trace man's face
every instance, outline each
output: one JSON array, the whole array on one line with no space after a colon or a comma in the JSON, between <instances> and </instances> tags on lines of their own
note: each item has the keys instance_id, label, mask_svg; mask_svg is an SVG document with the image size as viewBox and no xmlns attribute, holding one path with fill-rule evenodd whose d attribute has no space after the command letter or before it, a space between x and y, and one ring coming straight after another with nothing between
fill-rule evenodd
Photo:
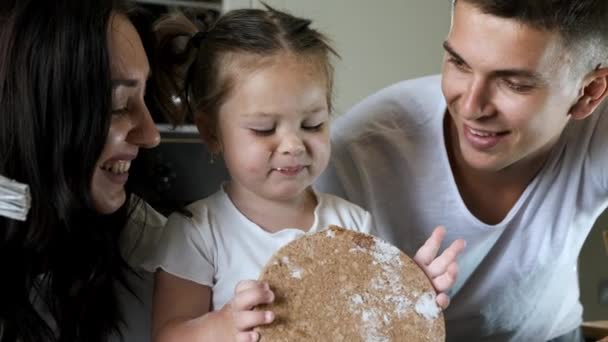
<instances>
[{"instance_id":1,"label":"man's face","mask_svg":"<svg viewBox=\"0 0 608 342\"><path fill-rule=\"evenodd\" d=\"M533 161L544 157L557 140L570 118L569 111L578 98L581 80L574 77L572 57L564 47L559 35L554 32L538 30L516 21L485 14L465 1L460 1L455 5L451 30L444 45L446 51L443 63L442 89L446 100L449 113L450 144L467 166L474 169L494 172L506 169L520 162Z\"/></svg>"}]
</instances>

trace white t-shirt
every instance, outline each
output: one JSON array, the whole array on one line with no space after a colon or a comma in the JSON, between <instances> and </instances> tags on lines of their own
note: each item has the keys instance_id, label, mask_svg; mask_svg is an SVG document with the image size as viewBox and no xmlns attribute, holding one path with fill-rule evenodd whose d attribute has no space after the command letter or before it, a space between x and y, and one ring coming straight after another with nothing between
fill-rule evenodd
<instances>
[{"instance_id":1,"label":"white t-shirt","mask_svg":"<svg viewBox=\"0 0 608 342\"><path fill-rule=\"evenodd\" d=\"M165 217L156 211L149 205L133 195L132 202L135 207L127 225L121 234L120 241L121 254L136 273L126 272L126 278L135 296L120 284L116 284L120 306L123 314L124 323L120 328L122 339L117 336L111 336L107 342L125 341L130 342L151 342L151 316L153 285L153 274L145 270L141 266L144 261L152 257L166 221ZM32 294L33 305L52 330L57 331L57 326L47 307L34 290ZM48 284L40 283L43 292Z\"/></svg>"},{"instance_id":2,"label":"white t-shirt","mask_svg":"<svg viewBox=\"0 0 608 342\"><path fill-rule=\"evenodd\" d=\"M145 267L151 269L161 268L171 274L210 287L213 293L212 297L213 309L220 309L233 298L235 286L241 280L258 278L263 267L273 254L284 245L306 233L299 229L286 228L275 233L267 232L242 214L235 206L223 189L208 197L193 203L186 208L191 217L178 212L170 215L158 248L158 257ZM367 233L371 232L371 221L369 213L355 205L332 195L315 193L318 201L314 214L314 222L308 233L314 233L333 225Z\"/></svg>"},{"instance_id":3,"label":"white t-shirt","mask_svg":"<svg viewBox=\"0 0 608 342\"><path fill-rule=\"evenodd\" d=\"M596 219L608 204L608 115L605 104L588 119L569 123L542 169L529 185L502 222L492 226L481 222L465 206L454 180L445 146L443 124L446 106L440 87L440 76L433 76L396 84L373 95L336 120L333 127L333 151L330 166L317 184L319 190L337 194L371 211L379 236L412 255L426 239L434 227L441 224L448 228L443 248L457 238L466 238L467 246L459 261L460 272L458 281L450 293L452 301L446 312L448 341L544 341L566 333L580 325L582 314L579 298L577 259L584 241Z\"/></svg>"},{"instance_id":4,"label":"white t-shirt","mask_svg":"<svg viewBox=\"0 0 608 342\"><path fill-rule=\"evenodd\" d=\"M150 259L155 252L166 223L166 218L141 199L121 236L121 252L128 264L136 271L138 275L127 273L127 279L137 297L122 287L118 285L120 303L126 322L121 330L124 342L151 342L151 319L154 278L153 273L146 271L142 266L145 261ZM112 342L119 341L118 337L109 339Z\"/></svg>"}]
</instances>

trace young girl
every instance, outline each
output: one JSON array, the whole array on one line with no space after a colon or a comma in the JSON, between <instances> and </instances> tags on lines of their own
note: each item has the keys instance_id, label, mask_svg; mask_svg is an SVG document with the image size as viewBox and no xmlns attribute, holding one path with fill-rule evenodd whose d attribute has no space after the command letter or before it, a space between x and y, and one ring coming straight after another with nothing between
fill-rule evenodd
<instances>
[{"instance_id":1,"label":"young girl","mask_svg":"<svg viewBox=\"0 0 608 342\"><path fill-rule=\"evenodd\" d=\"M304 234L318 231L332 224L368 233L372 230L370 214L351 203L331 195L315 192L312 185L328 164L330 153L329 125L331 104L332 68L329 59L334 52L323 35L309 27L310 22L269 8L265 10L237 10L224 15L206 31L196 33L196 27L181 17L168 18L157 26L161 45L173 49L173 59L160 60L165 65L172 61L185 62L173 64L178 75L165 75L167 80L182 80L175 85L184 92L168 92L165 107L169 112L192 112L199 131L212 153L222 155L232 178L218 192L187 207L187 212L170 216L154 268L159 268L156 278L153 320L155 341L257 341L259 337L254 327L274 321L274 313L251 311L256 305L273 302L274 295L268 284L247 279L256 279L265 263L280 247ZM433 261L442 239L443 231L439 229L420 250L416 258L432 280L438 291L444 291L453 284L456 273L455 258L464 245L463 241L454 242L441 256ZM447 306L447 295L442 294L437 298L440 306ZM179 42L184 36L191 37L186 42Z\"/></svg>"}]
</instances>

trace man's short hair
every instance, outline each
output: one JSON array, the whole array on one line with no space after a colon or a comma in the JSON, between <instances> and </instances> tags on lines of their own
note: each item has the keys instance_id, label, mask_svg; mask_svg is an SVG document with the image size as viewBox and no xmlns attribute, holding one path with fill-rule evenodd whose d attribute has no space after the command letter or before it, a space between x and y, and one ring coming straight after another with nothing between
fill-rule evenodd
<instances>
[{"instance_id":1,"label":"man's short hair","mask_svg":"<svg viewBox=\"0 0 608 342\"><path fill-rule=\"evenodd\" d=\"M484 13L507 19L513 19L538 29L558 32L568 48L581 51L581 55L586 57L587 68L594 68L608 62L608 0L454 0L454 5L459 1L463 1L474 6Z\"/></svg>"}]
</instances>

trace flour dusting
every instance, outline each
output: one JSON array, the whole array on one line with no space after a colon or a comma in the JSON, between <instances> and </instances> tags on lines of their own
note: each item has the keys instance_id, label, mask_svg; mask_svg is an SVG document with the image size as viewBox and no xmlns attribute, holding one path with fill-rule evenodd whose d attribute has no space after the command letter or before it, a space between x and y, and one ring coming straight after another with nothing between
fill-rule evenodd
<instances>
[{"instance_id":1,"label":"flour dusting","mask_svg":"<svg viewBox=\"0 0 608 342\"><path fill-rule=\"evenodd\" d=\"M304 271L303 269L298 266L291 263L288 257L284 255L281 259L281 262L288 267L290 273L292 278L301 279L303 275Z\"/></svg>"},{"instance_id":2,"label":"flour dusting","mask_svg":"<svg viewBox=\"0 0 608 342\"><path fill-rule=\"evenodd\" d=\"M296 266L294 266L289 270L291 271L291 275L293 278L302 279L303 270L300 268Z\"/></svg>"},{"instance_id":3,"label":"flour dusting","mask_svg":"<svg viewBox=\"0 0 608 342\"><path fill-rule=\"evenodd\" d=\"M350 299L352 299L351 304L351 311L360 316L362 322L360 331L364 341L369 342L390 342L390 338L382 334L380 330L381 326L381 318L386 322L388 318L385 314L381 316L380 312L376 309L365 307L362 302L358 303L362 296L356 295Z\"/></svg>"},{"instance_id":4,"label":"flour dusting","mask_svg":"<svg viewBox=\"0 0 608 342\"><path fill-rule=\"evenodd\" d=\"M358 305L363 304L363 299L361 295L357 294L356 294L351 297L351 303L355 305Z\"/></svg>"},{"instance_id":5,"label":"flour dusting","mask_svg":"<svg viewBox=\"0 0 608 342\"><path fill-rule=\"evenodd\" d=\"M385 242L380 240L376 240L375 247L374 252L373 250L373 255L375 259L378 263L388 263L396 267L402 265L402 260L399 258L401 251L395 247Z\"/></svg>"},{"instance_id":6,"label":"flour dusting","mask_svg":"<svg viewBox=\"0 0 608 342\"><path fill-rule=\"evenodd\" d=\"M415 308L416 312L423 316L426 320L436 319L440 313L440 309L436 303L436 298L433 293L427 292L420 296L417 301Z\"/></svg>"},{"instance_id":7,"label":"flour dusting","mask_svg":"<svg viewBox=\"0 0 608 342\"><path fill-rule=\"evenodd\" d=\"M367 253L369 252L365 249L359 246L357 246L350 249L349 250L350 253Z\"/></svg>"},{"instance_id":8,"label":"flour dusting","mask_svg":"<svg viewBox=\"0 0 608 342\"><path fill-rule=\"evenodd\" d=\"M371 255L373 264L379 266L370 281L370 288L384 294L381 298L368 293L351 295L350 300L350 311L361 319L361 336L368 342L390 342L390 336L383 335L383 329L391 324L391 316L382 310L387 309L400 319L412 310L412 302L403 294L407 292L401 277L401 271L404 266L400 257L401 251L393 246L378 239L374 239L375 244L371 250L358 246L351 248L348 252L355 253L364 253Z\"/></svg>"}]
</instances>

